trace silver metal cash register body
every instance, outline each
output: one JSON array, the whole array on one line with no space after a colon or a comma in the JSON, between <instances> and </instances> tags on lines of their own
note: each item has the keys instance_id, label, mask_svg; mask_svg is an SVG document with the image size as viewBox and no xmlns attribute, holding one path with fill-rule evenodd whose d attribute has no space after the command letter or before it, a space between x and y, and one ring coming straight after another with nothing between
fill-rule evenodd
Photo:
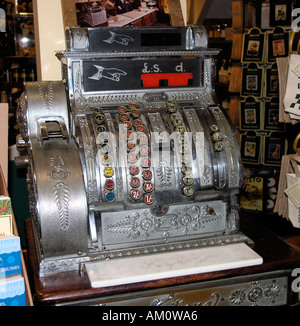
<instances>
[{"instance_id":1,"label":"silver metal cash register body","mask_svg":"<svg viewBox=\"0 0 300 326\"><path fill-rule=\"evenodd\" d=\"M62 62L63 81L25 82L25 90L20 99L17 116L21 135L17 141L19 149L27 151L23 159L28 165L28 186L33 228L41 275L82 268L86 262L142 255L152 255L164 251L184 250L252 241L239 231L239 194L242 183L242 168L237 138L226 115L214 100L213 77L213 57L219 51L207 48L207 35L203 27L129 28L71 28L67 30L67 50L56 54Z\"/></svg>"}]
</instances>

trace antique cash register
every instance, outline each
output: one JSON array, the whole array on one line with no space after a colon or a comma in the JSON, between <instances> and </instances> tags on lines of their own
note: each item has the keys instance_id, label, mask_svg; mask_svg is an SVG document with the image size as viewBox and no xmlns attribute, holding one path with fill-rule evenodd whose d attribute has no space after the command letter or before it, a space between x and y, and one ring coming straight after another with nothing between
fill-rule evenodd
<instances>
[{"instance_id":1,"label":"antique cash register","mask_svg":"<svg viewBox=\"0 0 300 326\"><path fill-rule=\"evenodd\" d=\"M67 49L57 53L62 65L63 81L25 82L25 90L19 101L18 120L21 135L18 139L18 149L28 151L22 160L28 164L28 185L32 224L41 275L72 270L80 270L90 262L104 262L124 259L130 257L156 259L160 253L186 253L203 248L217 248L239 243L251 245L251 240L239 231L239 194L242 183L242 167L236 134L223 110L216 104L213 87L214 57L219 50L207 48L207 35L203 27L144 28L140 27L114 28L69 28L66 35Z\"/></svg>"}]
</instances>

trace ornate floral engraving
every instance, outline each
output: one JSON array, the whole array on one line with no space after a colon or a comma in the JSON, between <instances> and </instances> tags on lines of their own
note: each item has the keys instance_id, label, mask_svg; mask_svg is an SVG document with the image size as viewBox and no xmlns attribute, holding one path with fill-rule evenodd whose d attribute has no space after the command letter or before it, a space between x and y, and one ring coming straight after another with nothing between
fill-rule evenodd
<instances>
[{"instance_id":1,"label":"ornate floral engraving","mask_svg":"<svg viewBox=\"0 0 300 326\"><path fill-rule=\"evenodd\" d=\"M53 100L54 90L53 84L54 83L46 81L48 82L39 82L38 85L38 91L41 97L44 108L45 109L49 111L50 110L51 110L53 104Z\"/></svg>"},{"instance_id":2,"label":"ornate floral engraving","mask_svg":"<svg viewBox=\"0 0 300 326\"><path fill-rule=\"evenodd\" d=\"M149 214L149 210L145 210L143 214L140 214L136 212L126 216L125 219L108 225L104 228L107 232L117 234L115 233L125 234L127 238L131 238L135 239L140 237L149 238L150 234L160 234L166 243L172 235L172 231L181 231L181 235L187 235L193 233L198 232L209 224L214 223L221 218L221 214L214 211L214 209L206 205L202 206L192 205L194 206L184 206L183 211L165 215L162 217L152 216Z\"/></svg>"},{"instance_id":3,"label":"ornate floral engraving","mask_svg":"<svg viewBox=\"0 0 300 326\"><path fill-rule=\"evenodd\" d=\"M69 192L68 185L67 185L61 181L65 181L70 174L63 168L65 164L61 156L58 156L50 158L49 166L54 168L48 176L53 180L58 182L53 188L54 198L55 196L55 202L58 209L59 216L60 222L60 230L64 231L68 230L69 226Z\"/></svg>"},{"instance_id":4,"label":"ornate floral engraving","mask_svg":"<svg viewBox=\"0 0 300 326\"><path fill-rule=\"evenodd\" d=\"M69 228L69 191L67 185L61 182L59 182L53 187L56 205L58 209L60 222L60 229L63 231L67 231Z\"/></svg>"},{"instance_id":5,"label":"ornate floral engraving","mask_svg":"<svg viewBox=\"0 0 300 326\"><path fill-rule=\"evenodd\" d=\"M261 305L280 305L286 303L286 285L287 279L283 277L282 278L272 279L268 279L260 281L249 282L240 284L231 285L227 285L216 287L193 290L190 292L170 293L157 298L151 301L151 306L216 306L229 305L238 306Z\"/></svg>"}]
</instances>

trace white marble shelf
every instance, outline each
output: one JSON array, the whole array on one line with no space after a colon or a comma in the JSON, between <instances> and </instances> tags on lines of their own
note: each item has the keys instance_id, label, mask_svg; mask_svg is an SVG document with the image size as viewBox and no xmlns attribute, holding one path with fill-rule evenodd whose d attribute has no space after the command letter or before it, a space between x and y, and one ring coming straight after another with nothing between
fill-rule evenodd
<instances>
[{"instance_id":1,"label":"white marble shelf","mask_svg":"<svg viewBox=\"0 0 300 326\"><path fill-rule=\"evenodd\" d=\"M263 260L257 253L244 243L221 246L204 248L162 253L116 259L105 261L90 262L86 264L87 273L92 287L94 288L111 286L141 282L173 277L216 271L262 264Z\"/></svg>"}]
</instances>

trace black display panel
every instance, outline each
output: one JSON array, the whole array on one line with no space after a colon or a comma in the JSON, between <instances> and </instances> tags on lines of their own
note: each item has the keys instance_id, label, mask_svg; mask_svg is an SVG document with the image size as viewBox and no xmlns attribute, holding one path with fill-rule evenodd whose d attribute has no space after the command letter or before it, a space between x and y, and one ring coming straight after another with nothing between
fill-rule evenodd
<instances>
[{"instance_id":1,"label":"black display panel","mask_svg":"<svg viewBox=\"0 0 300 326\"><path fill-rule=\"evenodd\" d=\"M180 59L175 58L149 59L136 59L120 60L112 59L97 61L83 61L83 84L85 92L105 91L114 90L130 90L148 88L190 87L199 87L201 74L200 69L200 59L197 57Z\"/></svg>"},{"instance_id":2,"label":"black display panel","mask_svg":"<svg viewBox=\"0 0 300 326\"><path fill-rule=\"evenodd\" d=\"M141 36L141 46L180 46L181 44L181 34L179 33L142 33Z\"/></svg>"},{"instance_id":3,"label":"black display panel","mask_svg":"<svg viewBox=\"0 0 300 326\"><path fill-rule=\"evenodd\" d=\"M97 28L89 29L89 49L91 52L122 51L152 51L158 49L162 50L162 49L170 51L173 50L186 50L186 30L178 27L168 28L168 32L166 28L136 27L127 27L122 29L118 28Z\"/></svg>"}]
</instances>

